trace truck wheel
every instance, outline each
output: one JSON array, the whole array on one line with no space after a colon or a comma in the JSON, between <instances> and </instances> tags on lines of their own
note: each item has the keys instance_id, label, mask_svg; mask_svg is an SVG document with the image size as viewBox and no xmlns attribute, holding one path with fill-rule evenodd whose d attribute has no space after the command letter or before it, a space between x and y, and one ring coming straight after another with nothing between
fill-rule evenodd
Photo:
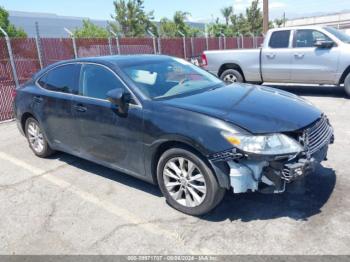
<instances>
[{"instance_id":1,"label":"truck wheel","mask_svg":"<svg viewBox=\"0 0 350 262\"><path fill-rule=\"evenodd\" d=\"M348 97L350 97L350 72L345 79L344 82L344 89Z\"/></svg>"},{"instance_id":2,"label":"truck wheel","mask_svg":"<svg viewBox=\"0 0 350 262\"><path fill-rule=\"evenodd\" d=\"M239 82L244 82L243 76L242 76L240 72L234 69L227 69L220 75L220 79L229 84Z\"/></svg>"},{"instance_id":3,"label":"truck wheel","mask_svg":"<svg viewBox=\"0 0 350 262\"><path fill-rule=\"evenodd\" d=\"M157 168L157 175L159 186L169 205L182 212L191 215L198 216L207 213L220 203L223 198L226 191L224 188L220 188L214 174L205 162L195 153L183 148L172 148L163 153L159 160Z\"/></svg>"}]
</instances>

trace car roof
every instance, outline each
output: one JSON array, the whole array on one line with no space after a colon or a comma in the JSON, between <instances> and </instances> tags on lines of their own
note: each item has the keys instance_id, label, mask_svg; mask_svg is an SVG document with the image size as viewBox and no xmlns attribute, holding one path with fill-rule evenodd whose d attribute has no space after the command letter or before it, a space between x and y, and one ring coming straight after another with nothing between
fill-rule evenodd
<instances>
[{"instance_id":1,"label":"car roof","mask_svg":"<svg viewBox=\"0 0 350 262\"><path fill-rule=\"evenodd\" d=\"M33 78L35 79L39 77L46 72L51 69L58 66L71 63L96 63L104 65L111 67L116 66L118 67L128 65L134 65L146 63L158 62L165 61L171 59L171 57L166 55L157 55L146 54L142 55L113 55L109 56L89 57L73 59L60 61L52 64L44 68L35 74Z\"/></svg>"}]
</instances>

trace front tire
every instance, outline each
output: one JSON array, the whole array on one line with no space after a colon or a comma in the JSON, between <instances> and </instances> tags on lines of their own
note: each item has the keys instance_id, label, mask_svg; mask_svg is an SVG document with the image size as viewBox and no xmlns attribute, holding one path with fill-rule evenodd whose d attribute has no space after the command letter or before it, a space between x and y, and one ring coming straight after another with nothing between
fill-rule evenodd
<instances>
[{"instance_id":1,"label":"front tire","mask_svg":"<svg viewBox=\"0 0 350 262\"><path fill-rule=\"evenodd\" d=\"M174 148L165 151L159 160L157 168L157 176L160 188L169 205L182 212L191 215L198 216L207 213L220 203L224 196L226 190L219 187L217 180L212 171L200 156L189 150L182 148Z\"/></svg>"},{"instance_id":2,"label":"front tire","mask_svg":"<svg viewBox=\"0 0 350 262\"><path fill-rule=\"evenodd\" d=\"M347 96L350 97L350 72L346 77L344 81L344 89Z\"/></svg>"},{"instance_id":3,"label":"front tire","mask_svg":"<svg viewBox=\"0 0 350 262\"><path fill-rule=\"evenodd\" d=\"M241 73L238 71L234 69L227 69L220 75L220 79L224 81L224 82L228 84L237 83L235 82L243 83L244 81L244 79Z\"/></svg>"},{"instance_id":4,"label":"front tire","mask_svg":"<svg viewBox=\"0 0 350 262\"><path fill-rule=\"evenodd\" d=\"M40 125L37 120L31 117L26 120L25 128L25 132L29 145L29 146L36 156L44 158L49 156L53 154L55 152L50 147Z\"/></svg>"}]
</instances>

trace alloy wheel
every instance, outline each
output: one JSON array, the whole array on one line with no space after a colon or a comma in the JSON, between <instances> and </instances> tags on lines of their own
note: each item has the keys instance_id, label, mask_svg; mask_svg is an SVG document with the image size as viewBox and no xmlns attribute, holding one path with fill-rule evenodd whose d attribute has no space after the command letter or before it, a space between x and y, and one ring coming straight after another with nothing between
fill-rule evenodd
<instances>
[{"instance_id":1,"label":"alloy wheel","mask_svg":"<svg viewBox=\"0 0 350 262\"><path fill-rule=\"evenodd\" d=\"M195 207L200 205L204 200L207 192L207 188L205 180L203 175L198 167L190 160L186 158L182 157L177 157L169 160L165 165L163 171L163 176L165 187L168 192L172 198L180 204L187 207Z\"/></svg>"},{"instance_id":2,"label":"alloy wheel","mask_svg":"<svg viewBox=\"0 0 350 262\"><path fill-rule=\"evenodd\" d=\"M44 149L44 137L39 126L34 122L30 122L27 129L28 137L29 142L31 146L36 153L41 153Z\"/></svg>"}]
</instances>

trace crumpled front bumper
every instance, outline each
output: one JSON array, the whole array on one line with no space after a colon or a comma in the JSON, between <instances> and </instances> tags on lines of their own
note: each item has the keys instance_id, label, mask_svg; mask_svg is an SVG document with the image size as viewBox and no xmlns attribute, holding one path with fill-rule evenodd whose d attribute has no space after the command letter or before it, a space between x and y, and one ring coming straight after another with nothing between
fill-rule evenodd
<instances>
[{"instance_id":1,"label":"crumpled front bumper","mask_svg":"<svg viewBox=\"0 0 350 262\"><path fill-rule=\"evenodd\" d=\"M328 145L327 143L324 147L311 156L306 154L301 154L291 159L276 159L272 160L250 159L232 160L227 162L230 169L229 178L230 176L230 183L234 193L242 193L250 191L258 191L264 193L280 193L284 192L287 184L299 179L302 179L313 172L318 164L322 162L327 157Z\"/></svg>"}]
</instances>

